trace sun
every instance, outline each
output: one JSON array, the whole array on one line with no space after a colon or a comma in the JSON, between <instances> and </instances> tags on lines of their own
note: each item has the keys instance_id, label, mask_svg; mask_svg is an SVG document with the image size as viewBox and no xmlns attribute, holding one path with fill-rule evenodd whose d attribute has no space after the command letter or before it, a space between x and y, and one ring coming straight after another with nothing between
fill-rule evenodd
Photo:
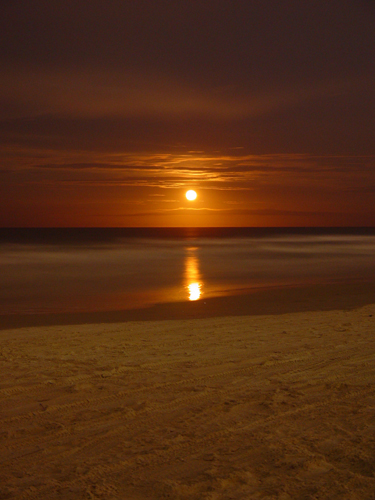
<instances>
[{"instance_id":1,"label":"sun","mask_svg":"<svg viewBox=\"0 0 375 500\"><path fill-rule=\"evenodd\" d=\"M192 201L196 199L197 197L197 193L193 190L188 190L186 193L186 198L190 201Z\"/></svg>"}]
</instances>

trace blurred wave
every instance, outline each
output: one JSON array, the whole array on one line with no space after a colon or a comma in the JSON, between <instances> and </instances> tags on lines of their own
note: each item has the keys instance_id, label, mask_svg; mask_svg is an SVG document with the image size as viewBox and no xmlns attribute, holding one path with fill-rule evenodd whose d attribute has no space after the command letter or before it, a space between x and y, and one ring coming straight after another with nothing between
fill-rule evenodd
<instances>
[{"instance_id":1,"label":"blurred wave","mask_svg":"<svg viewBox=\"0 0 375 500\"><path fill-rule=\"evenodd\" d=\"M375 234L370 230L349 231L285 230L242 231L238 228L220 230L195 232L190 230L184 233L143 229L142 234L133 231L108 234L92 231L88 237L78 230L69 233L69 239L63 230L45 231L44 236L31 231L26 236L13 230L11 237L0 233L0 314L114 310L141 307L164 302L203 299L210 296L244 293L250 289L261 287L334 282L350 282L372 280L375 272Z\"/></svg>"}]
</instances>

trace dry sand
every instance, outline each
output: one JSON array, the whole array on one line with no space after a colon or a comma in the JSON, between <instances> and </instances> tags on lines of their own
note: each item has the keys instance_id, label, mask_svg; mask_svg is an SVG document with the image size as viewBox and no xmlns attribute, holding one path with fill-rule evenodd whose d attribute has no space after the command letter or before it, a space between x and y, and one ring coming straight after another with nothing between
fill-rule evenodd
<instances>
[{"instance_id":1,"label":"dry sand","mask_svg":"<svg viewBox=\"0 0 375 500\"><path fill-rule=\"evenodd\" d=\"M128 500L179 499L189 500L250 499L375 499L375 305L370 304L353 310L309 311L272 315L235 316L157 321L131 321L120 323L27 327L0 331L0 421L0 499L124 499Z\"/></svg>"}]
</instances>

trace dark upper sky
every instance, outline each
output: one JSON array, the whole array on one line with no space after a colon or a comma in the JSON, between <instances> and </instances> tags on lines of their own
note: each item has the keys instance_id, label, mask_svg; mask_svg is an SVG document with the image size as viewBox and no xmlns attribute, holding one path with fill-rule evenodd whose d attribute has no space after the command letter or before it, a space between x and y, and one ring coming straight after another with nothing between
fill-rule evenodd
<instances>
[{"instance_id":1,"label":"dark upper sky","mask_svg":"<svg viewBox=\"0 0 375 500\"><path fill-rule=\"evenodd\" d=\"M214 0L164 1L154 0L114 1L4 0L0 22L1 57L0 112L0 226L70 226L293 225L375 225L375 2L371 0L284 0ZM199 192L196 202L186 202L184 192L191 187Z\"/></svg>"}]
</instances>

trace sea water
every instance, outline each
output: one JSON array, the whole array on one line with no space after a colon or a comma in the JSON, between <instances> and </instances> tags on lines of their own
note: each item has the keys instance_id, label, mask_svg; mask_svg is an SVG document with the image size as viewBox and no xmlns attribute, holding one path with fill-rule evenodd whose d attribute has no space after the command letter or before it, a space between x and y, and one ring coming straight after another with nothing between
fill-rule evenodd
<instances>
[{"instance_id":1,"label":"sea water","mask_svg":"<svg viewBox=\"0 0 375 500\"><path fill-rule=\"evenodd\" d=\"M203 300L210 297L247 293L255 289L323 283L355 282L372 280L375 275L375 229L361 228L320 229L292 228L126 228L62 229L0 229L0 314L107 311L140 308L160 303Z\"/></svg>"}]
</instances>

